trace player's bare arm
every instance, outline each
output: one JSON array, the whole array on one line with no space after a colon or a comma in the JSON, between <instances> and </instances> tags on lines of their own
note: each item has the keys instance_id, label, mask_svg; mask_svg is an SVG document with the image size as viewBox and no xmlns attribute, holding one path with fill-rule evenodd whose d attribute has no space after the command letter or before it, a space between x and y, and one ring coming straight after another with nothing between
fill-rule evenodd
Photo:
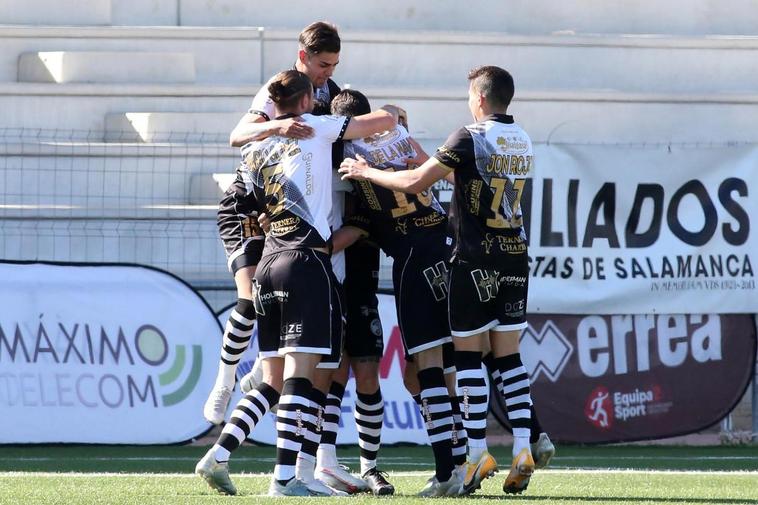
<instances>
[{"instance_id":1,"label":"player's bare arm","mask_svg":"<svg viewBox=\"0 0 758 505\"><path fill-rule=\"evenodd\" d=\"M301 139L310 138L313 134L313 129L305 123L298 117L276 120L267 121L264 117L259 114L251 113L246 113L241 119L230 135L230 145L233 147L240 147L252 141L261 140L273 135L280 135L289 138Z\"/></svg>"},{"instance_id":2,"label":"player's bare arm","mask_svg":"<svg viewBox=\"0 0 758 505\"><path fill-rule=\"evenodd\" d=\"M417 154L416 157L407 158L406 163L409 169L414 169L422 165L430 158L418 141L417 141L412 137L408 137L409 142Z\"/></svg>"},{"instance_id":3,"label":"player's bare arm","mask_svg":"<svg viewBox=\"0 0 758 505\"><path fill-rule=\"evenodd\" d=\"M346 140L361 138L377 133L392 129L396 126L400 109L394 106L386 105L384 107L371 113L353 117L350 121L343 137Z\"/></svg>"},{"instance_id":4,"label":"player's bare arm","mask_svg":"<svg viewBox=\"0 0 758 505\"><path fill-rule=\"evenodd\" d=\"M339 171L343 179L366 180L394 191L416 194L425 190L438 181L453 171L435 158L430 158L419 167L413 170L405 170L397 172L384 171L369 166L364 158L358 155L358 159L348 158L344 159L340 166Z\"/></svg>"},{"instance_id":5,"label":"player's bare arm","mask_svg":"<svg viewBox=\"0 0 758 505\"><path fill-rule=\"evenodd\" d=\"M336 253L343 250L352 245L360 239L369 236L366 231L354 226L346 225L335 231L332 235L332 252Z\"/></svg>"}]
</instances>

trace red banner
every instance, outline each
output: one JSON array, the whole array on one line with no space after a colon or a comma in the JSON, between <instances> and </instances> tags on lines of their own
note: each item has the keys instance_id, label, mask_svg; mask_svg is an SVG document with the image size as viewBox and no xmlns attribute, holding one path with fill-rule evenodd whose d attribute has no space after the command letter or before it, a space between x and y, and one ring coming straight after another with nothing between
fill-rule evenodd
<instances>
[{"instance_id":1,"label":"red banner","mask_svg":"<svg viewBox=\"0 0 758 505\"><path fill-rule=\"evenodd\" d=\"M532 397L542 426L554 440L584 443L603 443L663 438L697 432L719 421L733 409L745 392L755 368L756 350L756 326L752 315L553 315L530 315L528 328L521 337L521 353L532 382ZM492 412L507 427L504 404L498 395L492 395L499 400L492 403Z\"/></svg>"}]
</instances>

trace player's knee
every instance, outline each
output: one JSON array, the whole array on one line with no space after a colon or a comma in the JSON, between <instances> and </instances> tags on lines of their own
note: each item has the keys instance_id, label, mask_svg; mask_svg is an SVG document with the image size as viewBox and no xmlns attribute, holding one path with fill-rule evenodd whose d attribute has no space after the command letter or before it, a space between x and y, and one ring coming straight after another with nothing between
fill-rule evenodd
<instances>
[{"instance_id":1,"label":"player's knee","mask_svg":"<svg viewBox=\"0 0 758 505\"><path fill-rule=\"evenodd\" d=\"M442 346L437 346L432 348L421 351L414 355L414 360L417 366L418 370L423 370L429 368L443 368L442 350Z\"/></svg>"},{"instance_id":2,"label":"player's knee","mask_svg":"<svg viewBox=\"0 0 758 505\"><path fill-rule=\"evenodd\" d=\"M283 379L284 359L271 357L267 358L263 358L261 362L261 382L267 384L276 390L281 392L283 384Z\"/></svg>"},{"instance_id":3,"label":"player's knee","mask_svg":"<svg viewBox=\"0 0 758 505\"><path fill-rule=\"evenodd\" d=\"M406 389L412 396L417 394L420 392L420 388L417 375L417 368L413 362L407 362L406 365L403 376L403 382Z\"/></svg>"},{"instance_id":4,"label":"player's knee","mask_svg":"<svg viewBox=\"0 0 758 505\"><path fill-rule=\"evenodd\" d=\"M356 382L356 389L363 393L370 394L375 392L379 387L379 359L372 357L353 357L351 360L351 366Z\"/></svg>"}]
</instances>

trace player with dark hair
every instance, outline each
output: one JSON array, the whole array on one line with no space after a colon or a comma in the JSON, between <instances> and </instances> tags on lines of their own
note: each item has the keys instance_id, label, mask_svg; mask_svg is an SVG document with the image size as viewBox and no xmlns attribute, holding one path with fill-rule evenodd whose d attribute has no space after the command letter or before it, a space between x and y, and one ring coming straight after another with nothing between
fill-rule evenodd
<instances>
[{"instance_id":1,"label":"player with dark hair","mask_svg":"<svg viewBox=\"0 0 758 505\"><path fill-rule=\"evenodd\" d=\"M220 424L223 420L234 387L237 367L240 359L249 344L255 315L252 305L252 280L263 246L263 234L257 221L259 209L247 187L242 174L238 171L236 179L225 194L219 205L218 222L220 233L228 258L228 267L234 276L238 297L237 306L233 309L224 332L219 370L216 381L204 408L204 417L213 424ZM327 113L331 97L339 92L339 87L329 79L339 60L340 39L335 27L323 22L315 22L305 28L299 36L300 49L295 67L308 75L311 80L322 113ZM235 147L240 147L253 140L259 140L272 135L281 135L292 138L306 138L313 133L309 126L296 118L289 118L270 121L273 107L266 84L255 97L248 113L243 117L230 135L230 144Z\"/></svg>"},{"instance_id":2,"label":"player with dark hair","mask_svg":"<svg viewBox=\"0 0 758 505\"><path fill-rule=\"evenodd\" d=\"M451 265L448 282L450 323L456 351L457 381L469 444L469 468L463 489L471 493L496 467L495 459L486 451L486 418L488 398L482 360L489 341L502 382L502 391L514 437L512 466L503 486L505 493L519 493L526 489L535 466L530 448L531 400L529 379L519 353L519 333L527 326L526 313L528 274L527 246L520 201L526 178L532 176L533 158L531 139L506 111L514 94L513 78L506 70L492 65L471 70L469 77L468 106L476 122L453 133L435 155L417 169L394 173L370 167L365 158L344 160L340 169L343 177L380 185L395 191L417 194L452 172L455 181L451 217Z\"/></svg>"},{"instance_id":3,"label":"player with dark hair","mask_svg":"<svg viewBox=\"0 0 758 505\"><path fill-rule=\"evenodd\" d=\"M333 372L339 365L342 350L343 312L338 285L329 260L331 249L331 228L327 219L332 210L332 143L343 138L359 138L394 127L397 113L383 110L355 118L312 115L314 100L312 84L308 76L296 70L281 72L266 87L274 105L274 118L278 120L298 116L315 133L309 140L274 136L245 145L242 150L248 186L256 201L264 205L271 224L259 266L255 274L254 304L258 320L260 356L269 362L277 362L282 372L281 394L264 382L240 401L232 415L231 429L225 429L218 441L197 464L196 471L215 489L227 494L237 494L228 474L228 458L269 408L278 402L277 421L277 459L269 494L275 496L334 495L333 491L314 480L308 484L295 476L298 454L309 446L313 457L320 437L317 414L325 402L324 390L328 387ZM258 396L265 397L266 403L258 401Z\"/></svg>"},{"instance_id":4,"label":"player with dark hair","mask_svg":"<svg viewBox=\"0 0 758 505\"><path fill-rule=\"evenodd\" d=\"M348 227L335 234L335 247L341 247L343 240L354 239L359 235L370 236L393 260L393 282L398 320L408 362L412 361L417 375L422 413L435 457L435 475L419 495L424 496L447 496L460 494L462 475L454 471L453 440L458 441L453 416L457 402L451 400L443 370L443 344L451 342L450 329L447 320L445 246L447 220L444 210L429 190L412 196L393 191L362 181L354 181L355 190L361 201L363 211L347 218ZM407 170L407 159L417 157L416 148L405 127L399 125L392 130L344 144L345 156L363 156L386 172ZM351 116L369 112L371 107L365 96L354 90L345 90L335 97L332 106L332 113Z\"/></svg>"},{"instance_id":5,"label":"player with dark hair","mask_svg":"<svg viewBox=\"0 0 758 505\"><path fill-rule=\"evenodd\" d=\"M383 416L383 400L379 386L378 366L383 352L382 328L378 313L378 300L376 295L378 288L379 250L366 241L361 241L342 252L332 255L333 267L339 281L344 283L347 301L347 313L346 352L350 357L335 374L334 380L328 391L323 415L321 443L318 448L315 475L333 488L351 493L369 489L376 495L390 494L395 491L383 475L373 468L370 461L361 464L363 479L355 478L337 459L335 447L342 399L351 367L358 385L355 416L360 439L366 448L374 446L375 430L370 420ZM299 36L299 49L295 67L310 77L314 88L315 102L314 115L328 114L331 101L340 90L331 77L339 61L340 41L336 28L326 22L315 22L304 29ZM264 87L255 97L248 113L242 118L230 137L231 145L238 145L276 132L296 138L306 137L310 134L309 127L295 118L272 120L272 103ZM335 210L332 214L330 223L335 230L342 225L340 206L344 194L338 191L335 195ZM333 144L333 160L335 169L343 158L341 142ZM299 464L309 473L311 461L299 460ZM243 378L243 385L251 381Z\"/></svg>"},{"instance_id":6,"label":"player with dark hair","mask_svg":"<svg viewBox=\"0 0 758 505\"><path fill-rule=\"evenodd\" d=\"M351 361L356 380L366 385L366 389L378 389L378 361L383 353L382 331L377 308L379 253L376 247L357 244L346 251L332 254L332 266L339 281L343 281L347 269L350 273L346 286L349 294L347 349L355 357ZM299 48L294 68L308 75L314 88L314 115L329 114L330 101L340 90L331 77L339 61L341 42L336 27L326 22L314 22L304 28L299 37ZM335 381L329 388L325 405L319 417L323 435L318 450L318 476L335 488L348 492L357 492L370 488L375 494L384 493L390 488L383 477L364 480L355 477L337 461L335 444L342 398L348 374L347 361L335 375ZM231 145L238 146L276 134L299 139L312 136L313 130L298 118L274 119L274 105L265 85L255 96L250 108L229 136ZM223 420L234 383L235 373L240 356L249 343L253 316L249 313L244 320L250 322L246 332L225 333L223 348L234 350L234 357L223 351L218 378L204 410L206 418L216 425ZM238 176L221 205L227 221L246 223L251 217L246 210L254 208L251 196L247 195L244 201L238 196L245 193L244 184ZM383 412L383 402L380 395L368 395L359 399L362 408L355 411L356 419L371 417ZM253 372L265 382L276 381L277 370L269 370L264 362L256 361ZM249 310L249 293L254 267L235 278L247 288L240 300ZM315 473L316 457L304 452L297 463L303 473ZM342 160L341 141L333 144L333 168ZM241 388L246 394L256 382L252 373L241 380ZM342 224L342 211L334 211L330 217L330 224L334 230ZM227 234L236 237L249 228L240 226L231 229ZM334 192L335 209L342 206L343 192ZM370 351L355 352L353 345L356 341L367 342L363 347ZM261 237L256 219L251 219L257 237Z\"/></svg>"}]
</instances>

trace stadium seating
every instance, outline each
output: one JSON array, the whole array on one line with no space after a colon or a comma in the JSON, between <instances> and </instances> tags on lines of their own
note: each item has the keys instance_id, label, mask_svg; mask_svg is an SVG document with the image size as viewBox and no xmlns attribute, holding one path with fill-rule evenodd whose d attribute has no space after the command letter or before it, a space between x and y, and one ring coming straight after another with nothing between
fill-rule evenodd
<instances>
[{"instance_id":1,"label":"stadium seating","mask_svg":"<svg viewBox=\"0 0 758 505\"><path fill-rule=\"evenodd\" d=\"M281 2L217 0L84 0L64 3L52 0L0 0L0 158L3 230L16 230L22 218L46 217L52 239L28 233L18 240L7 234L0 251L4 258L109 261L145 261L178 273L192 282L229 283L221 249L215 234L213 203L220 190L218 174L233 172L237 153L226 146L228 134L265 78L293 63L298 31L314 18L310 1L293 0L282 10ZM470 67L485 63L505 66L516 76L517 94L511 110L537 143L708 143L754 141L754 118L758 112L758 40L754 36L758 13L749 0L718 3L706 0L615 2L580 0L575 2L482 0L475 9L461 9L457 0L434 0L363 2L358 10L351 0L337 0L329 4L344 41L336 81L365 91L375 105L393 101L409 110L411 132L431 151L453 130L468 121L465 74ZM196 238L181 241L183 251L173 252L172 245L196 226ZM125 235L128 247L106 240L115 230ZM99 230L87 241L81 240L93 226ZM97 217L107 217L109 225L97 224Z\"/></svg>"}]
</instances>

